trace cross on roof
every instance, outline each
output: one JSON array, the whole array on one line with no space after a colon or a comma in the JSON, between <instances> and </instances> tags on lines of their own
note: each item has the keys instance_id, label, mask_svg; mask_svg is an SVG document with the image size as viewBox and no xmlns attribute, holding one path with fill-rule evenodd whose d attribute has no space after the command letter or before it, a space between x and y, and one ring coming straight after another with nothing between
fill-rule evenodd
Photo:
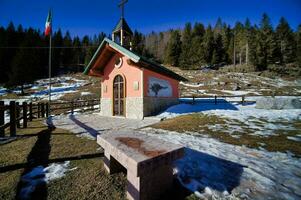
<instances>
[{"instance_id":1,"label":"cross on roof","mask_svg":"<svg viewBox=\"0 0 301 200\"><path fill-rule=\"evenodd\" d=\"M121 8L121 18L125 17L124 16L124 5L129 1L127 0L121 0L121 1L118 6Z\"/></svg>"}]
</instances>

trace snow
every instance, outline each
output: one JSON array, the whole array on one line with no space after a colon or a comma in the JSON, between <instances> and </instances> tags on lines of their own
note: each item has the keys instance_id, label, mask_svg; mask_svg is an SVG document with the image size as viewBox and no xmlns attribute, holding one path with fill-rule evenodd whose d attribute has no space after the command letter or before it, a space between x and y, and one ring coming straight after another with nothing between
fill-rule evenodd
<instances>
[{"instance_id":1,"label":"snow","mask_svg":"<svg viewBox=\"0 0 301 200\"><path fill-rule=\"evenodd\" d=\"M69 171L75 170L76 168L69 169L70 161L66 161L62 163L53 163L47 167L44 168L43 166L38 166L34 168L29 172L22 176L22 181L25 185L25 186L21 188L20 195L21 199L31 199L31 195L35 190L37 186L44 184L46 184L53 180L61 178Z\"/></svg>"},{"instance_id":2,"label":"snow","mask_svg":"<svg viewBox=\"0 0 301 200\"><path fill-rule=\"evenodd\" d=\"M170 118L175 117L181 115L185 115L194 113L201 112L214 109L223 110L237 110L237 108L233 105L221 99L218 99L219 104L218 102L215 106L214 101L215 100L209 99L196 99L196 103L194 104L187 103L183 103L173 106L170 107L162 113L157 116L159 117L166 118ZM181 100L183 101L190 102L192 101L192 99L186 98L187 99L182 98Z\"/></svg>"},{"instance_id":3,"label":"snow","mask_svg":"<svg viewBox=\"0 0 301 200\"><path fill-rule=\"evenodd\" d=\"M81 95L84 96L91 95L93 93L89 92L81 92Z\"/></svg>"},{"instance_id":4,"label":"snow","mask_svg":"<svg viewBox=\"0 0 301 200\"><path fill-rule=\"evenodd\" d=\"M289 131L297 129L290 123L285 124L283 123L301 120L301 109L278 110L274 110L260 109L255 108L255 104L250 104L242 105L238 103L230 103L224 100L219 99L216 106L212 100L206 99L197 100L195 104L187 103L182 103L171 107L166 110L157 116L163 118L171 118L183 115L197 113L214 116L223 119L227 123L223 124L207 125L210 130L216 131L220 131L225 132L231 134L235 133L234 137L239 137L236 133L244 134L247 129L252 131L252 135L268 136L275 135L276 130ZM190 99L183 100L190 103Z\"/></svg>"},{"instance_id":5,"label":"snow","mask_svg":"<svg viewBox=\"0 0 301 200\"><path fill-rule=\"evenodd\" d=\"M297 142L301 142L301 134L294 137L290 136L286 137L290 140L296 141Z\"/></svg>"},{"instance_id":6,"label":"snow","mask_svg":"<svg viewBox=\"0 0 301 200\"><path fill-rule=\"evenodd\" d=\"M60 77L56 77L52 78L51 96L52 100L57 100L61 98L65 94L77 92L77 89L82 86L89 84L90 83L86 80L80 80L70 76L64 76ZM26 86L29 88L33 91L33 93L27 96L22 97L26 100L48 100L49 89L48 85L50 80L46 79L39 79L41 80L37 80L34 84L30 84ZM0 95L4 95L8 93L6 88L1 88L0 86ZM21 90L18 86L17 88L12 91L12 92L17 93L21 93ZM9 99L12 100L14 99Z\"/></svg>"},{"instance_id":7,"label":"snow","mask_svg":"<svg viewBox=\"0 0 301 200\"><path fill-rule=\"evenodd\" d=\"M183 83L185 82L180 82L180 84L188 87L200 87L205 85L203 83L193 84Z\"/></svg>"},{"instance_id":8,"label":"snow","mask_svg":"<svg viewBox=\"0 0 301 200\"><path fill-rule=\"evenodd\" d=\"M245 91L241 90L237 91L227 90L221 90L221 92L230 93L232 95L237 96L246 95L250 93L257 94L255 95L260 95L260 93L252 91Z\"/></svg>"},{"instance_id":9,"label":"snow","mask_svg":"<svg viewBox=\"0 0 301 200\"><path fill-rule=\"evenodd\" d=\"M230 103L224 100L219 99L217 104L215 105L213 101L204 99L205 100L199 101L195 104L182 103L169 108L157 116L169 118L174 117L181 115L185 115L193 113L200 113L219 116L221 117L233 119L241 121L245 121L251 118L262 119L269 121L283 120L287 121L296 120L301 120L301 109L278 110L274 110L260 109L255 108L255 104L243 105L236 103Z\"/></svg>"},{"instance_id":10,"label":"snow","mask_svg":"<svg viewBox=\"0 0 301 200\"><path fill-rule=\"evenodd\" d=\"M141 134L143 133L164 140L185 146L185 156L174 163L179 181L187 188L199 196L212 196L212 199L221 199L229 197L239 197L244 196L250 199L298 199L301 194L301 175L299 169L301 165L301 159L293 157L287 153L271 152L261 149L262 150L253 149L242 146L237 146L220 142L215 139L198 135L193 135L162 130L149 128L141 129Z\"/></svg>"}]
</instances>

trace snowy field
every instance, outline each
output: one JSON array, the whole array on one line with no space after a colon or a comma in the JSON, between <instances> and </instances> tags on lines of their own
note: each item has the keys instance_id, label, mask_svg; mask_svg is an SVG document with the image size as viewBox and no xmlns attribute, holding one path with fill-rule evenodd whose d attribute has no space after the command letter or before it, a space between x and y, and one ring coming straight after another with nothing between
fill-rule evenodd
<instances>
[{"instance_id":1,"label":"snowy field","mask_svg":"<svg viewBox=\"0 0 301 200\"><path fill-rule=\"evenodd\" d=\"M179 74L188 79L188 82L180 82L180 88L181 96L211 96L218 95L237 96L244 95L248 96L257 95L294 95L301 96L301 79L289 80L285 80L281 78L275 77L274 79L256 75L255 73L231 73L221 72L215 71L203 72L199 70L181 70L177 68L171 68Z\"/></svg>"},{"instance_id":2,"label":"snowy field","mask_svg":"<svg viewBox=\"0 0 301 200\"><path fill-rule=\"evenodd\" d=\"M91 99L98 98L96 92L93 90L100 90L99 80L85 76L81 74L75 74L71 75L67 75L52 78L51 94L51 98L52 102L56 102L76 100L85 99ZM36 81L32 84L25 85L24 88L25 95L21 96L21 88L17 87L16 89L10 90L4 87L0 87L0 100L4 101L5 105L9 105L9 101L15 101L21 104L24 102L48 101L49 97L49 79L41 79ZM6 110L5 119L5 123L9 122L9 114ZM75 113L79 111L78 108Z\"/></svg>"},{"instance_id":3,"label":"snowy field","mask_svg":"<svg viewBox=\"0 0 301 200\"><path fill-rule=\"evenodd\" d=\"M13 90L5 89L7 88L0 87L0 95L2 96L1 100L8 102L13 100L17 100L20 102L27 100L28 101L33 101L48 100L49 88L48 83L49 85L49 80L47 79L40 79L42 80L38 80L33 84L24 85L25 89L26 87L25 92L30 94L26 94L20 98L6 98L6 95L11 94L21 94L21 88L19 87ZM58 100L63 96L66 94L75 93L81 87L89 84L90 82L86 80L77 79L77 78L70 76L63 76L59 77L56 77L52 78L51 97L52 100ZM87 95L91 93L85 92L84 91L83 95Z\"/></svg>"},{"instance_id":4,"label":"snowy field","mask_svg":"<svg viewBox=\"0 0 301 200\"><path fill-rule=\"evenodd\" d=\"M196 104L191 104L192 100L187 98L182 100L183 103L171 107L162 113L158 115L158 117L165 118L171 118L179 116L184 115L195 113L200 113L206 115L212 115L223 119L226 123L222 125L208 125L208 128L214 131L218 131L222 130L230 134L235 132L236 138L239 133L244 135L247 129L252 130L253 135L267 136L275 134L275 130L280 130L284 131L291 130L295 130L295 129L290 122L295 121L301 121L301 109L274 110L260 109L255 108L256 104L255 103L243 105L239 103L229 103L227 100L219 99L217 104L215 105L213 100L207 99L196 99ZM292 138L295 140L297 138Z\"/></svg>"},{"instance_id":5,"label":"snowy field","mask_svg":"<svg viewBox=\"0 0 301 200\"><path fill-rule=\"evenodd\" d=\"M267 151L264 147L256 148L251 148L225 143L202 134L191 132L180 133L175 131L162 130L149 127L136 130L133 125L133 121L126 119L102 117L95 115L76 115L76 122L69 116L54 119L54 123L60 127L67 129L82 136L88 135L91 139L91 134L98 130L100 134L115 130L129 128L134 132L138 132L141 134L147 134L171 142L185 146L186 150L185 156L181 159L175 162L175 171L180 182L185 187L190 190L197 196L202 199L301 199L301 172L300 174L301 159L290 152L273 152ZM231 136L235 131L235 137L239 137L239 134L246 134L246 129L253 130L252 133L259 137L268 137L280 130L287 131L296 129L290 122L301 121L301 109L285 110L272 110L256 109L255 104L243 105L232 103L219 103L217 104L200 102L195 104L184 103L171 107L156 117L170 119L175 117L197 113L205 115L217 116L227 121L226 125L220 126L209 126L207 127L217 132L221 131L228 132ZM299 140L301 135L297 135L293 140ZM284 121L286 125L281 125Z\"/></svg>"},{"instance_id":6,"label":"snowy field","mask_svg":"<svg viewBox=\"0 0 301 200\"><path fill-rule=\"evenodd\" d=\"M260 199L301 199L301 172L300 174L301 159L294 157L290 154L253 149L242 146L237 146L220 142L216 139L199 136L149 128L145 128L140 132L174 143L184 145L186 148L185 157L175 162L176 171L178 172L177 177L184 186L196 194L195 195L203 199Z\"/></svg>"}]
</instances>

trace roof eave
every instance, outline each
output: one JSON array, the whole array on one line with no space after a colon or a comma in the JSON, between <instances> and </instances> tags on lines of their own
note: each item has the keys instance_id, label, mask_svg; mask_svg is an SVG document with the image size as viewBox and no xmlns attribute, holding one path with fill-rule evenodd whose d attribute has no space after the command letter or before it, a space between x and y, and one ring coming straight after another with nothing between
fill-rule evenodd
<instances>
[{"instance_id":1,"label":"roof eave","mask_svg":"<svg viewBox=\"0 0 301 200\"><path fill-rule=\"evenodd\" d=\"M97 57L105 45L105 44L109 44L110 47L114 49L114 50L123 54L130 58L130 59L136 63L139 62L140 58L140 57L123 47L119 45L107 38L104 38L104 39L98 48L87 66L84 71L83 74L88 75L91 68L95 62L97 58Z\"/></svg>"}]
</instances>

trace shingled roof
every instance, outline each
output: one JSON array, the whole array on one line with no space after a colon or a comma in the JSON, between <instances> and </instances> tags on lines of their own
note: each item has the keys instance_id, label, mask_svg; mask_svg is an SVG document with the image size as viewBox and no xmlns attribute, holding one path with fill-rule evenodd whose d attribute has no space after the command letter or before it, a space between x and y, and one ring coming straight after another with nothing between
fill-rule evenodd
<instances>
[{"instance_id":1,"label":"shingled roof","mask_svg":"<svg viewBox=\"0 0 301 200\"><path fill-rule=\"evenodd\" d=\"M134 63L137 63L139 67L148 69L152 71L156 72L179 81L188 81L185 78L177 74L160 64L150 60L131 51L123 47L118 44L107 38L105 38L100 45L89 63L85 69L84 74L88 75L90 70L95 63L97 59L107 44L115 50L131 59Z\"/></svg>"}]
</instances>

